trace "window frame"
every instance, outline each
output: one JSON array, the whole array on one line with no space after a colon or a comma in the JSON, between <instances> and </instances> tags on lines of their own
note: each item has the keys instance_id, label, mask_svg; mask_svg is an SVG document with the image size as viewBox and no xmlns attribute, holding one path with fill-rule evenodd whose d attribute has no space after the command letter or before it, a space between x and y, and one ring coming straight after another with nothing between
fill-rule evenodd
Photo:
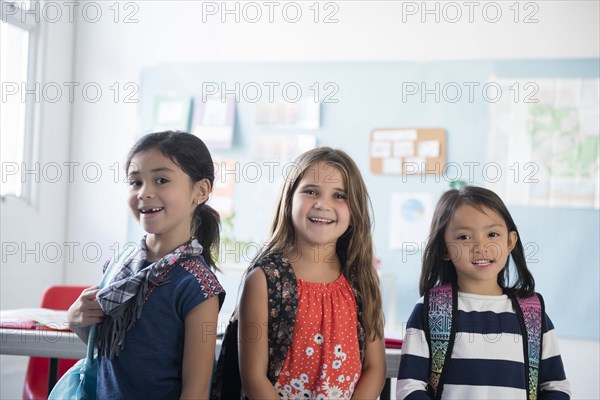
<instances>
[{"instance_id":1,"label":"window frame","mask_svg":"<svg viewBox=\"0 0 600 400\"><path fill-rule=\"evenodd\" d=\"M27 4L23 2L0 0L0 23L6 23L28 32L28 37L26 85L27 88L35 87L37 82L41 83L41 69L38 62L41 58L42 45L40 47L43 25L38 15L32 15L32 10L40 10L43 5L41 1L37 0L29 1L29 9L23 10L21 6ZM36 104L35 97L30 95L25 97L25 112L23 136L23 147L22 162L17 171L21 177L21 190L20 195L8 194L1 196L1 202L3 206L18 207L34 207L37 190L31 179L22 180L22 169L24 165L30 170L39 160L38 136L39 128L39 104ZM10 10L11 14L4 14L4 10ZM23 17L23 12L28 13ZM17 12L13 13L16 7Z\"/></svg>"}]
</instances>

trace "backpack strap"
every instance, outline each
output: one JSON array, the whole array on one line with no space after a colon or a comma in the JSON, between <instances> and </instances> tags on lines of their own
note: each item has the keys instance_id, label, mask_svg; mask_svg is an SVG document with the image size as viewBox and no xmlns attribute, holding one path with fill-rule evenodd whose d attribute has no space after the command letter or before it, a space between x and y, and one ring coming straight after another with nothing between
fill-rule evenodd
<instances>
[{"instance_id":1,"label":"backpack strap","mask_svg":"<svg viewBox=\"0 0 600 400\"><path fill-rule=\"evenodd\" d=\"M266 277L267 283L269 316L268 320L269 342L268 347L269 365L267 371L267 376L273 385L277 382L278 377L282 370L290 348L295 324L298 305L298 297L296 276L292 267L285 257L278 255L272 255L256 265L263 270Z\"/></svg>"},{"instance_id":2,"label":"backpack strap","mask_svg":"<svg viewBox=\"0 0 600 400\"><path fill-rule=\"evenodd\" d=\"M451 284L445 284L433 288L426 292L424 298L424 311L425 333L429 347L430 355L430 369L427 387L427 391L435 399L440 399L442 392L447 370L446 366L450 360L456 332L456 323L452 322L456 320L457 306L457 289Z\"/></svg>"},{"instance_id":3,"label":"backpack strap","mask_svg":"<svg viewBox=\"0 0 600 400\"><path fill-rule=\"evenodd\" d=\"M296 278L290 264L286 262L278 255L272 255L257 262L251 269L260 268L264 272L267 284L269 315L268 327L269 341L269 365L267 373L269 379L274 385L288 355L280 349L290 349L297 306ZM238 327L239 323L237 309L231 317L223 339L219 356L211 387L211 400L235 400L246 397L242 392L241 377L239 367Z\"/></svg>"},{"instance_id":4,"label":"backpack strap","mask_svg":"<svg viewBox=\"0 0 600 400\"><path fill-rule=\"evenodd\" d=\"M527 386L527 400L537 400L539 375L539 365L541 356L543 329L544 304L541 295L535 293L534 295L524 298L516 296L510 296L517 315L523 336L523 347L525 367L525 381Z\"/></svg>"},{"instance_id":5,"label":"backpack strap","mask_svg":"<svg viewBox=\"0 0 600 400\"><path fill-rule=\"evenodd\" d=\"M213 374L211 389L211 399L215 400L226 399L234 399L236 400L241 398L241 378L239 370L238 351L239 353L237 336L238 322L236 313L234 312L227 327L223 338L216 368Z\"/></svg>"}]
</instances>

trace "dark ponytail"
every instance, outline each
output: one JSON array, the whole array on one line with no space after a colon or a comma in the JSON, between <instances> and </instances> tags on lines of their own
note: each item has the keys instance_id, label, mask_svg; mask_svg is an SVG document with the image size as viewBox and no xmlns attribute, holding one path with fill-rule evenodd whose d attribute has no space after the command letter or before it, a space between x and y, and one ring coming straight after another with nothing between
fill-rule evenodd
<instances>
[{"instance_id":1,"label":"dark ponytail","mask_svg":"<svg viewBox=\"0 0 600 400\"><path fill-rule=\"evenodd\" d=\"M204 179L209 180L211 192L215 176L213 160L208 149L202 140L196 136L188 133L176 131L166 131L145 135L135 144L129 153L125 167L128 171L132 158L138 153L155 148L175 163L189 176L194 184ZM207 264L217 270L216 264L220 239L220 217L217 211L204 203L196 207L192 220L192 228L190 234L195 236L203 247L203 256Z\"/></svg>"},{"instance_id":2,"label":"dark ponytail","mask_svg":"<svg viewBox=\"0 0 600 400\"><path fill-rule=\"evenodd\" d=\"M217 211L205 203L202 203L196 207L193 215L192 224L192 234L196 237L203 248L203 252L202 254L207 264L217 270L216 263L218 256L220 237L220 216Z\"/></svg>"}]
</instances>

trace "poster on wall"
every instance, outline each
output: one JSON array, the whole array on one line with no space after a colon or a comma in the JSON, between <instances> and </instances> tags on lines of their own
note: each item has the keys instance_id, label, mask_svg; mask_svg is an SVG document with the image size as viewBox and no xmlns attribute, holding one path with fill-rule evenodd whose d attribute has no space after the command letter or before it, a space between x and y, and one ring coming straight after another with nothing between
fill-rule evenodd
<instances>
[{"instance_id":1,"label":"poster on wall","mask_svg":"<svg viewBox=\"0 0 600 400\"><path fill-rule=\"evenodd\" d=\"M194 104L194 108L191 132L203 140L209 149L219 150L232 148L233 143L235 108L235 95L230 95L224 96L218 95L213 96L205 96L205 98L196 98Z\"/></svg>"},{"instance_id":2,"label":"poster on wall","mask_svg":"<svg viewBox=\"0 0 600 400\"><path fill-rule=\"evenodd\" d=\"M262 101L256 104L256 124L261 127L266 128L288 128L308 130L314 130L320 128L320 103L309 97L304 97L295 102L282 100L268 101Z\"/></svg>"},{"instance_id":3,"label":"poster on wall","mask_svg":"<svg viewBox=\"0 0 600 400\"><path fill-rule=\"evenodd\" d=\"M403 250L412 249L424 249L425 244L429 230L434 208L432 196L427 193L393 193L390 197L390 230L389 235L390 241L389 245L391 249L399 249Z\"/></svg>"},{"instance_id":4,"label":"poster on wall","mask_svg":"<svg viewBox=\"0 0 600 400\"><path fill-rule=\"evenodd\" d=\"M192 98L179 96L162 95L154 97L154 103L152 125L152 130L155 132L169 130L189 131L192 102Z\"/></svg>"},{"instance_id":5,"label":"poster on wall","mask_svg":"<svg viewBox=\"0 0 600 400\"><path fill-rule=\"evenodd\" d=\"M600 209L599 175L600 111L599 95L600 79L510 79L494 80L502 94L497 102L491 104L491 116L488 149L488 162L497 164L499 173L484 177L488 185L510 204L529 206Z\"/></svg>"},{"instance_id":6,"label":"poster on wall","mask_svg":"<svg viewBox=\"0 0 600 400\"><path fill-rule=\"evenodd\" d=\"M299 155L307 151L316 147L317 140L315 135L309 134L266 134L255 136L251 144L250 152L252 160L257 161L270 162L287 163L293 160Z\"/></svg>"}]
</instances>

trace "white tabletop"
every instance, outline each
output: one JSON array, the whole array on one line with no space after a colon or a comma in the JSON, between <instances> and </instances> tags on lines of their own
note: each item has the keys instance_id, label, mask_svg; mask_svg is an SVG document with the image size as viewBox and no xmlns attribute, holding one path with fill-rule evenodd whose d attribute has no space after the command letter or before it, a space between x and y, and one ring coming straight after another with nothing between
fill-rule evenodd
<instances>
[{"instance_id":1,"label":"white tabletop","mask_svg":"<svg viewBox=\"0 0 600 400\"><path fill-rule=\"evenodd\" d=\"M73 332L67 331L39 330L20 329L0 328L0 354L13 355L33 356L53 358L70 358L77 359L85 357L86 353L86 346ZM397 378L401 350L397 349L386 349L387 378Z\"/></svg>"},{"instance_id":2,"label":"white tabletop","mask_svg":"<svg viewBox=\"0 0 600 400\"><path fill-rule=\"evenodd\" d=\"M68 358L77 359L85 357L86 353L86 345L73 332L69 331L0 328L0 354L13 355L33 356L53 358Z\"/></svg>"}]
</instances>

